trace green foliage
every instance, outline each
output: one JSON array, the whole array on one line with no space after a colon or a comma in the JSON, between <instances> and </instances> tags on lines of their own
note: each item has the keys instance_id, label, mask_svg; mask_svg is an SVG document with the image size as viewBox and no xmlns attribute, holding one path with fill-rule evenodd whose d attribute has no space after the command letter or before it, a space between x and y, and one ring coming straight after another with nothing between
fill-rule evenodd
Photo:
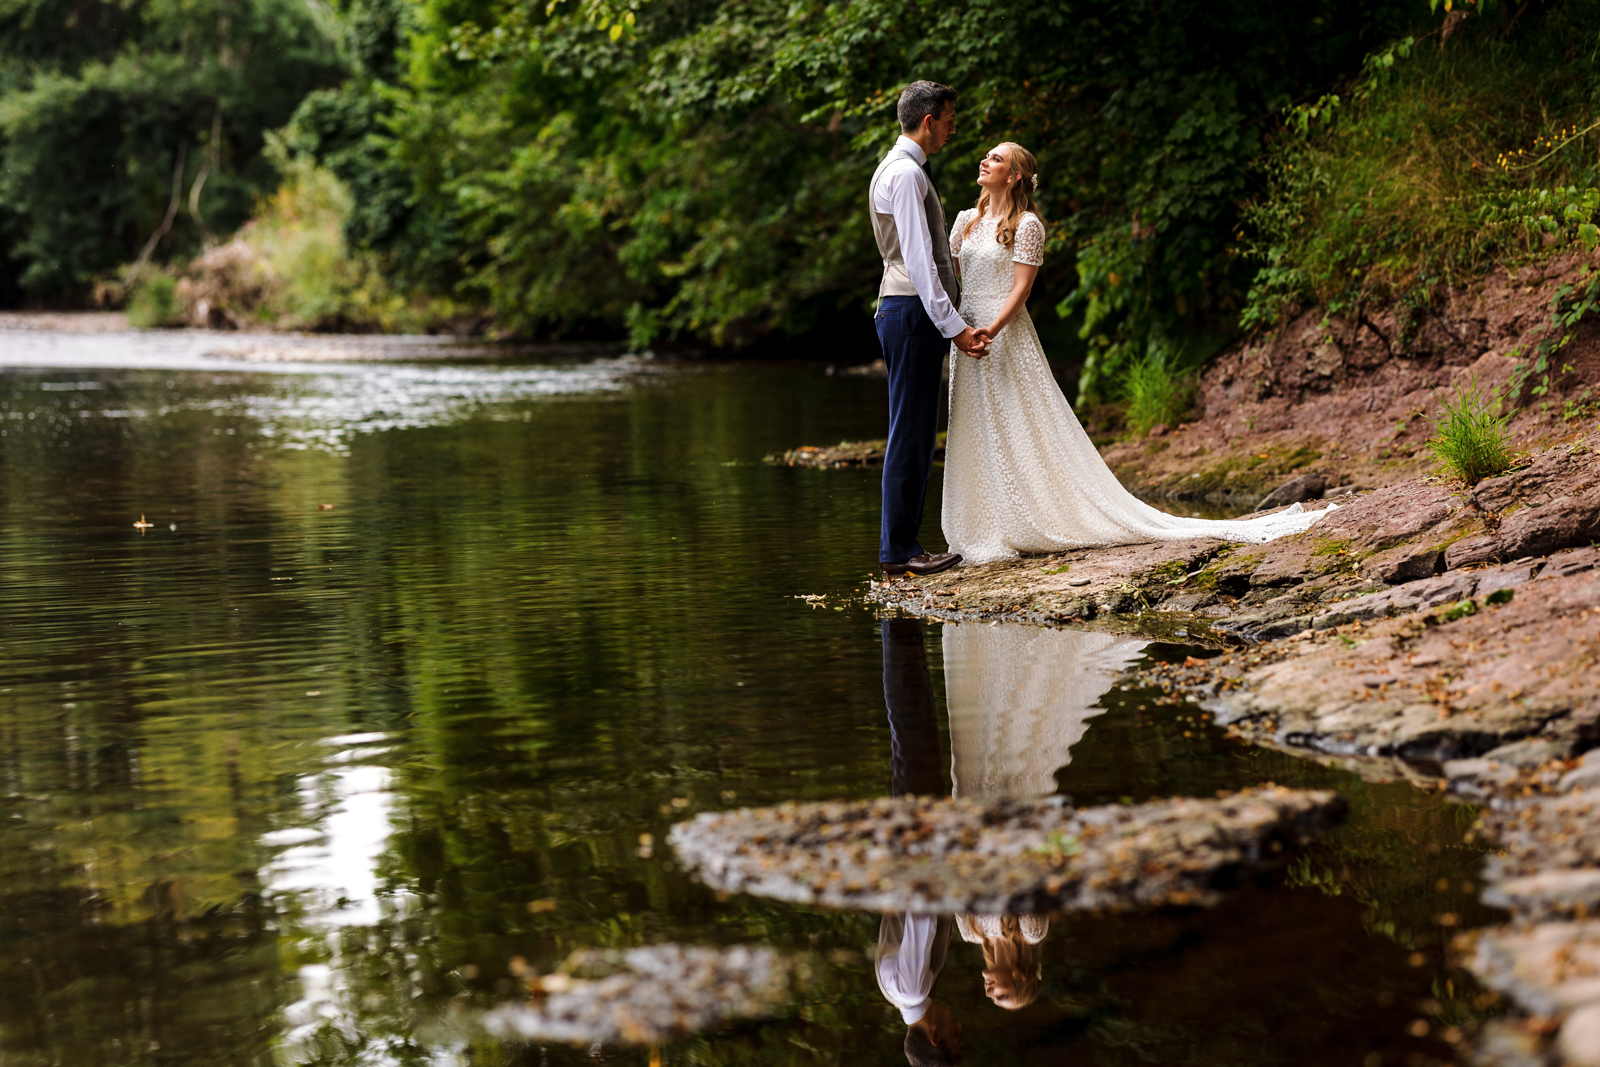
<instances>
[{"instance_id":1,"label":"green foliage","mask_svg":"<svg viewBox=\"0 0 1600 1067\"><path fill-rule=\"evenodd\" d=\"M0 237L8 243L0 268L0 291L24 292L35 299L60 299L85 290L93 279L138 260L147 243L155 261L192 253L209 234L229 232L246 218L256 194L277 181L261 157L262 131L284 123L309 89L334 82L340 72L334 50L307 6L292 0L20 0L0 7Z\"/></svg>"},{"instance_id":2,"label":"green foliage","mask_svg":"<svg viewBox=\"0 0 1600 1067\"><path fill-rule=\"evenodd\" d=\"M1173 425L1181 421L1189 411L1197 384L1193 371L1183 369L1180 354L1165 346L1152 346L1143 356L1129 365L1122 383L1127 406L1125 422L1134 433L1142 436L1157 424Z\"/></svg>"},{"instance_id":3,"label":"green foliage","mask_svg":"<svg viewBox=\"0 0 1600 1067\"><path fill-rule=\"evenodd\" d=\"M1586 317L1600 309L1600 275L1592 275L1587 265L1580 269L1576 282L1558 286L1550 301L1551 316L1546 331L1535 345L1532 360L1521 360L1513 369L1507 393L1511 402L1521 402L1525 392L1530 396L1547 397L1557 377L1573 368L1567 365L1556 366L1556 357L1572 340L1577 327ZM1586 390L1583 396L1567 402L1568 418L1576 417L1588 399Z\"/></svg>"},{"instance_id":4,"label":"green foliage","mask_svg":"<svg viewBox=\"0 0 1600 1067\"><path fill-rule=\"evenodd\" d=\"M1600 247L1600 134L1593 103L1600 88L1600 57L1586 44L1600 7L1594 0L1578 0L1527 20L1505 10L1472 14L1445 39L1403 39L1371 55L1345 95L1329 94L1291 110L1264 163L1267 191L1245 208L1245 248L1257 268L1240 321L1247 329L1275 325L1293 308L1319 303L1332 311L1356 315L1369 303L1397 301L1424 311L1441 285L1460 284L1494 264L1516 264L1568 246Z\"/></svg>"},{"instance_id":5,"label":"green foliage","mask_svg":"<svg viewBox=\"0 0 1600 1067\"><path fill-rule=\"evenodd\" d=\"M1485 393L1475 376L1456 388L1453 397L1443 401L1441 415L1430 420L1435 432L1428 444L1444 473L1473 485L1485 478L1494 477L1510 469L1513 461L1507 434L1508 414L1500 414L1502 398L1496 393Z\"/></svg>"},{"instance_id":6,"label":"green foliage","mask_svg":"<svg viewBox=\"0 0 1600 1067\"><path fill-rule=\"evenodd\" d=\"M394 75L370 68L341 90L311 96L295 119L295 145L328 165L356 194L347 236L377 253L393 278L484 300L504 326L530 332L628 331L637 345L673 337L733 346L767 335L838 329L841 313L863 324L879 271L862 203L865 178L894 137L893 98L914 77L942 80L962 91L957 137L933 165L950 213L970 202L977 156L1001 138L1028 143L1040 160L1053 257L1035 293L1080 325L1092 364L1085 380L1101 400L1115 394L1120 368L1161 338L1204 336L1212 346L1229 330L1246 275L1230 252L1237 202L1249 193L1248 163L1275 108L1359 62L1363 32L1403 30L1408 8L1390 0L1334 6L1302 0L1269 12L1253 4L1110 5L1094 3L947 5L918 0L780 3L767 0L642 4L587 0L526 6L492 0L424 0L401 27L403 62Z\"/></svg>"},{"instance_id":7,"label":"green foliage","mask_svg":"<svg viewBox=\"0 0 1600 1067\"><path fill-rule=\"evenodd\" d=\"M149 328L173 325L179 318L180 308L176 293L176 281L171 275L163 271L147 270L135 282L128 302L127 315L129 324L136 328Z\"/></svg>"},{"instance_id":8,"label":"green foliage","mask_svg":"<svg viewBox=\"0 0 1600 1067\"><path fill-rule=\"evenodd\" d=\"M344 234L354 201L349 191L337 177L305 156L290 158L281 137L268 133L267 155L285 177L277 192L258 203L255 217L227 248L194 261L183 292L191 305L202 299L236 325L263 325L305 330L420 332L440 325L457 310L447 299L404 298L382 273L371 253L349 249Z\"/></svg>"}]
</instances>

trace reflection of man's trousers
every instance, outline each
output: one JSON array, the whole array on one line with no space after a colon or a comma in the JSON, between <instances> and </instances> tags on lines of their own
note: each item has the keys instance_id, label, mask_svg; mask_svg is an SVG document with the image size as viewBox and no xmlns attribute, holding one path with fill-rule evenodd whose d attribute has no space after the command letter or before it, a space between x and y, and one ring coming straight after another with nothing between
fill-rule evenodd
<instances>
[{"instance_id":1,"label":"reflection of man's trousers","mask_svg":"<svg viewBox=\"0 0 1600 1067\"><path fill-rule=\"evenodd\" d=\"M937 717L924 644L923 623L916 619L903 618L881 620L884 688L891 735L892 795L949 795L944 778Z\"/></svg>"},{"instance_id":2,"label":"reflection of man's trousers","mask_svg":"<svg viewBox=\"0 0 1600 1067\"><path fill-rule=\"evenodd\" d=\"M931 321L917 296L889 296L881 298L875 322L888 376L889 402L889 435L882 476L881 562L901 563L925 551L918 540L935 444L942 366L950 345Z\"/></svg>"}]
</instances>

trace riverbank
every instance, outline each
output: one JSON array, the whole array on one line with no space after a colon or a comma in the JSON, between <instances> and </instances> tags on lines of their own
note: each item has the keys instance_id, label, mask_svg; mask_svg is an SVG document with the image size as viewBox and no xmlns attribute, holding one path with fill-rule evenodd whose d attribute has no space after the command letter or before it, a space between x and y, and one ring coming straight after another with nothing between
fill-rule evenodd
<instances>
[{"instance_id":1,"label":"riverbank","mask_svg":"<svg viewBox=\"0 0 1600 1067\"><path fill-rule=\"evenodd\" d=\"M1510 923L1461 937L1456 954L1488 987L1510 996L1520 1012L1485 1029L1462 1054L1483 1064L1600 1064L1600 921L1600 835L1591 830L1600 784L1600 589L1600 433L1593 432L1600 381L1600 330L1592 320L1563 326L1554 319L1583 281L1592 257L1573 255L1515 272L1497 272L1418 317L1369 311L1353 321L1309 311L1278 332L1224 354L1200 377L1194 422L1103 446L1105 458L1128 488L1177 512L1202 503L1246 512L1262 504L1335 510L1304 533L1259 546L1208 539L1063 552L872 583L868 597L891 609L951 621L1011 620L1112 630L1212 646L1217 655L1143 667L1130 681L1196 700L1217 722L1248 742L1347 769L1373 781L1405 781L1482 806L1477 832L1503 847L1486 868L1483 900L1510 912ZM1506 391L1516 375L1539 392L1508 421L1519 468L1469 488L1431 473L1427 419L1444 392L1472 384ZM1561 345L1544 377L1525 375L1534 352Z\"/></svg>"},{"instance_id":2,"label":"riverbank","mask_svg":"<svg viewBox=\"0 0 1600 1067\"><path fill-rule=\"evenodd\" d=\"M901 578L872 583L869 598L892 609L954 621L1013 620L1092 626L1211 645L1218 655L1144 667L1137 681L1194 699L1220 723L1249 742L1340 766L1370 780L1403 780L1485 806L1481 831L1509 848L1489 865L1484 900L1509 910L1514 922L1464 939L1459 952L1485 983L1513 997L1528 1014L1486 1030L1480 1062L1600 1064L1595 1018L1600 1015L1600 982L1574 985L1562 952L1600 956L1600 925L1585 920L1600 904L1600 838L1585 822L1600 799L1600 758L1585 755L1600 737L1600 548L1600 432L1534 453L1523 468L1468 489L1427 475L1351 496L1308 531L1263 545L1237 545L1209 539L1075 551L962 568L927 578Z\"/></svg>"}]
</instances>

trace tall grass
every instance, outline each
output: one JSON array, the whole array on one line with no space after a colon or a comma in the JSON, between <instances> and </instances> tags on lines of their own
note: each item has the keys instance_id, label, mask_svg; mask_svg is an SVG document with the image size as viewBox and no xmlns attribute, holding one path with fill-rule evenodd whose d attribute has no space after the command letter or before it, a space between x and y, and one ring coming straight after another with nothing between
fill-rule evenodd
<instances>
[{"instance_id":1,"label":"tall grass","mask_svg":"<svg viewBox=\"0 0 1600 1067\"><path fill-rule=\"evenodd\" d=\"M127 305L127 317L130 325L136 328L153 328L175 325L181 321L181 309L176 293L176 282L171 275L161 270L151 267L145 269L132 285Z\"/></svg>"},{"instance_id":2,"label":"tall grass","mask_svg":"<svg viewBox=\"0 0 1600 1067\"><path fill-rule=\"evenodd\" d=\"M188 304L191 320L303 330L408 332L432 328L448 320L456 310L449 302L433 299L407 300L387 282L370 255L350 249L344 237L344 223L354 205L349 191L334 174L304 157L291 157L280 136L268 133L266 154L283 176L279 189L258 202L252 218L236 235L234 241L194 260L176 294ZM207 310L204 317L197 312L202 300Z\"/></svg>"},{"instance_id":3,"label":"tall grass","mask_svg":"<svg viewBox=\"0 0 1600 1067\"><path fill-rule=\"evenodd\" d=\"M1475 376L1469 376L1466 382L1456 387L1452 396L1442 401L1439 415L1429 419L1435 433L1427 444L1443 472L1472 486L1484 479L1504 474L1514 464L1507 429L1510 414L1501 414L1502 404L1498 392L1485 392Z\"/></svg>"},{"instance_id":4,"label":"tall grass","mask_svg":"<svg viewBox=\"0 0 1600 1067\"><path fill-rule=\"evenodd\" d=\"M1176 424L1186 416L1190 409L1197 384L1193 371L1182 367L1181 354L1166 346L1152 343L1143 355L1131 362L1123 372L1121 386L1127 407L1124 419L1128 428L1141 437L1158 424Z\"/></svg>"}]
</instances>

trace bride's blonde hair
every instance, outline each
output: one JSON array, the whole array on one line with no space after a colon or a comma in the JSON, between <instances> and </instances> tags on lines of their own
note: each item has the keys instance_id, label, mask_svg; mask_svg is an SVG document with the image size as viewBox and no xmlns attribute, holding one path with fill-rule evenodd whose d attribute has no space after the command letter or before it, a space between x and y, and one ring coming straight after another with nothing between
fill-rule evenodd
<instances>
[{"instance_id":1,"label":"bride's blonde hair","mask_svg":"<svg viewBox=\"0 0 1600 1067\"><path fill-rule=\"evenodd\" d=\"M1013 142L1004 142L998 146L1007 160L1012 175L1019 176L1019 180L1010 185L1006 194L1009 202L996 228L996 241L1007 247L1012 246L1017 228L1024 214L1031 211L1042 219L1033 196L1037 171L1037 164L1034 157L1027 149ZM990 190L984 189L978 199L974 216L967 223L962 235L963 243L972 230L987 214L991 197Z\"/></svg>"},{"instance_id":2,"label":"bride's blonde hair","mask_svg":"<svg viewBox=\"0 0 1600 1067\"><path fill-rule=\"evenodd\" d=\"M1039 945L1026 937L1016 916L1006 915L1000 918L1000 937L983 937L982 948L986 972L1003 972L1008 970L1017 978L1009 1002L998 1005L1009 1010L1017 1010L1034 1002L1039 995L1042 983L1042 951Z\"/></svg>"}]
</instances>

